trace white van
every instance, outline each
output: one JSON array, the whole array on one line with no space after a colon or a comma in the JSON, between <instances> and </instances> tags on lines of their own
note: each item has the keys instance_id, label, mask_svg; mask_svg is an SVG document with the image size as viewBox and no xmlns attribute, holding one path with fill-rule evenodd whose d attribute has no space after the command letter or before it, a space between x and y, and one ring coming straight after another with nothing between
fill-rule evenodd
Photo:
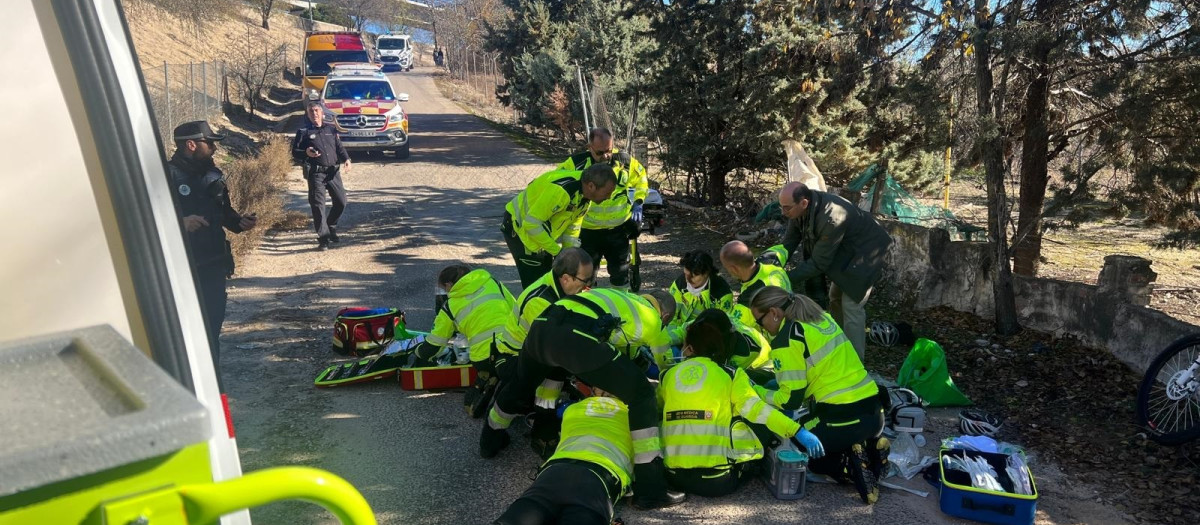
<instances>
[{"instance_id":1,"label":"white van","mask_svg":"<svg viewBox=\"0 0 1200 525\"><path fill-rule=\"evenodd\" d=\"M407 71L413 68L414 59L410 35L401 35L388 34L379 36L376 43L377 59L383 66L383 70Z\"/></svg>"}]
</instances>

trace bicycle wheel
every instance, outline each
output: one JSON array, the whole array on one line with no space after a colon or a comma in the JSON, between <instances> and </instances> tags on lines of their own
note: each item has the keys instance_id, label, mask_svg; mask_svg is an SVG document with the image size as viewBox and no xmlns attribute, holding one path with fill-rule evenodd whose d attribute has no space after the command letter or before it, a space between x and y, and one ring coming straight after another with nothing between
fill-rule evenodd
<instances>
[{"instance_id":1,"label":"bicycle wheel","mask_svg":"<svg viewBox=\"0 0 1200 525\"><path fill-rule=\"evenodd\" d=\"M1192 366L1200 356L1200 334L1194 334L1175 341L1158 355L1147 370L1139 388L1136 407L1137 423L1149 431L1150 438L1161 444L1171 446L1185 443L1200 437L1200 367Z\"/></svg>"}]
</instances>

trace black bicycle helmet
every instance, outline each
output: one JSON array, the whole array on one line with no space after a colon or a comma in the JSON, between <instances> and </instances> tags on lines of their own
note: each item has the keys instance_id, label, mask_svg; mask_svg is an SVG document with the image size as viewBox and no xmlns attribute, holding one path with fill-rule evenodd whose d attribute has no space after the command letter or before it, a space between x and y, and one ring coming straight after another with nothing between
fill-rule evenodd
<instances>
[{"instance_id":1,"label":"black bicycle helmet","mask_svg":"<svg viewBox=\"0 0 1200 525\"><path fill-rule=\"evenodd\" d=\"M994 437L1004 422L998 418L980 410L970 409L965 409L960 412L959 417L959 425L960 431L965 435Z\"/></svg>"}]
</instances>

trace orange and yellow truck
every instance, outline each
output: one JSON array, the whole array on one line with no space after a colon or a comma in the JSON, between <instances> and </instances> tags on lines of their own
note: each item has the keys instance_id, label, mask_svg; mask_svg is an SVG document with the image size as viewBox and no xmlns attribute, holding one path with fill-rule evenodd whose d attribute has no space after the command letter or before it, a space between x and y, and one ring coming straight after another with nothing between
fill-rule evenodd
<instances>
[{"instance_id":1,"label":"orange and yellow truck","mask_svg":"<svg viewBox=\"0 0 1200 525\"><path fill-rule=\"evenodd\" d=\"M326 78L331 70L331 63L372 63L371 54L360 32L342 32L316 31L306 33L304 41L302 90L311 99L316 99L323 90Z\"/></svg>"}]
</instances>

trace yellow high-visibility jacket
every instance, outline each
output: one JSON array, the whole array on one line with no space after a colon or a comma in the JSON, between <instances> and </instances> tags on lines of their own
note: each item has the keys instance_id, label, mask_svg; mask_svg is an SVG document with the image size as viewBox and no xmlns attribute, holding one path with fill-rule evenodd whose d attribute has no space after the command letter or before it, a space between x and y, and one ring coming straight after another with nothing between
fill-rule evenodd
<instances>
[{"instance_id":1,"label":"yellow high-visibility jacket","mask_svg":"<svg viewBox=\"0 0 1200 525\"><path fill-rule=\"evenodd\" d=\"M648 175L643 165L627 153L614 149L612 160L617 181L613 192L609 199L591 206L585 215L582 224L582 229L609 229L619 227L631 218L632 206L633 202L643 202L648 194ZM559 165L559 169L584 171L594 163L590 152L584 151L571 156ZM631 202L629 194L629 189L633 189L633 196Z\"/></svg>"},{"instance_id":2,"label":"yellow high-visibility jacket","mask_svg":"<svg viewBox=\"0 0 1200 525\"><path fill-rule=\"evenodd\" d=\"M490 357L493 338L502 332L513 307L515 300L506 287L483 269L475 269L464 276L449 290L447 299L437 313L432 330L426 338L427 342L436 346L446 346L457 331L467 338L472 363L482 361Z\"/></svg>"},{"instance_id":3,"label":"yellow high-visibility jacket","mask_svg":"<svg viewBox=\"0 0 1200 525\"><path fill-rule=\"evenodd\" d=\"M506 204L506 210L512 217L514 231L529 253L545 252L556 256L563 246L579 246L578 237L583 218L591 204L582 194L581 171L557 169L546 173L533 180L526 188Z\"/></svg>"},{"instance_id":4,"label":"yellow high-visibility jacket","mask_svg":"<svg viewBox=\"0 0 1200 525\"><path fill-rule=\"evenodd\" d=\"M662 434L665 465L669 468L726 468L733 464L762 458L764 453L762 445L746 422L764 424L773 432L785 438L794 436L801 425L761 400L747 375L739 368L721 367L707 357L693 357L666 371L658 390L659 399L663 411Z\"/></svg>"},{"instance_id":5,"label":"yellow high-visibility jacket","mask_svg":"<svg viewBox=\"0 0 1200 525\"><path fill-rule=\"evenodd\" d=\"M878 387L868 374L849 340L829 314L825 312L823 320L815 324L787 320L772 342L772 354L779 388L774 391L755 386L760 395L774 406L787 409L796 409L806 400L829 404L847 404L856 402L878 394Z\"/></svg>"}]
</instances>

